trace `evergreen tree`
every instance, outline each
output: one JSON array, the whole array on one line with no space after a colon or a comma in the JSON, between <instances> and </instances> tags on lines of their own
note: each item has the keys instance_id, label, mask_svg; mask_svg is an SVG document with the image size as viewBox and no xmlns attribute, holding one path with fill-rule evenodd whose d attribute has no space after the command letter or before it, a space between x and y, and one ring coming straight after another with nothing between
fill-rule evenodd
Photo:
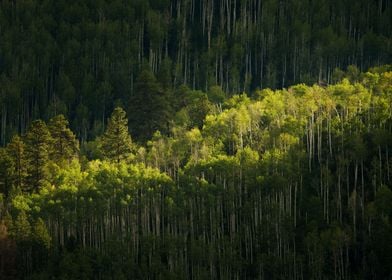
<instances>
[{"instance_id":1,"label":"evergreen tree","mask_svg":"<svg viewBox=\"0 0 392 280\"><path fill-rule=\"evenodd\" d=\"M28 174L27 178L28 184L28 189L31 190L38 191L45 183L47 179L47 166L49 158L50 147L52 140L50 133L45 123L41 120L37 120L32 122L31 126L25 137L26 149L27 166Z\"/></svg>"},{"instance_id":2,"label":"evergreen tree","mask_svg":"<svg viewBox=\"0 0 392 280\"><path fill-rule=\"evenodd\" d=\"M126 112L120 107L116 107L113 112L109 121L105 132L101 140L102 151L105 157L118 163L122 160L127 158L130 154L132 150L132 141L128 131L128 120L126 117Z\"/></svg>"},{"instance_id":3,"label":"evergreen tree","mask_svg":"<svg viewBox=\"0 0 392 280\"><path fill-rule=\"evenodd\" d=\"M74 134L68 127L69 123L68 122L63 115L58 115L51 119L48 126L52 139L51 159L57 163L64 161L68 162L74 158L78 157L79 147L79 143Z\"/></svg>"},{"instance_id":4,"label":"evergreen tree","mask_svg":"<svg viewBox=\"0 0 392 280\"><path fill-rule=\"evenodd\" d=\"M163 90L151 71L147 70L143 70L137 79L135 86L135 93L131 96L129 106L129 115L131 132L137 139L144 140L151 138L151 137L156 130L160 130L162 132L167 132L168 124L168 120L170 113L169 99L167 92Z\"/></svg>"},{"instance_id":5,"label":"evergreen tree","mask_svg":"<svg viewBox=\"0 0 392 280\"><path fill-rule=\"evenodd\" d=\"M13 160L14 172L13 171L14 177L14 185L20 189L23 189L25 182L27 174L26 166L27 167L25 152L25 145L20 136L16 135L15 135L7 146L7 150L8 154L11 158Z\"/></svg>"}]
</instances>

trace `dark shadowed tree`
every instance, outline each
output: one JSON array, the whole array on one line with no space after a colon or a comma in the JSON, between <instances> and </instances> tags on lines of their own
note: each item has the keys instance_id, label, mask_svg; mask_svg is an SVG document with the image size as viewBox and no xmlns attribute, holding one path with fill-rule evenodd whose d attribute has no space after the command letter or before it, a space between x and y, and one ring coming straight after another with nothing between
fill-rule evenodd
<instances>
[{"instance_id":1,"label":"dark shadowed tree","mask_svg":"<svg viewBox=\"0 0 392 280\"><path fill-rule=\"evenodd\" d=\"M25 150L25 145L20 136L16 135L15 135L7 146L7 151L13 162L14 172L13 170L14 177L14 181L13 179L14 186L23 189L25 182L27 174L27 172L26 167L27 169Z\"/></svg>"},{"instance_id":2,"label":"dark shadowed tree","mask_svg":"<svg viewBox=\"0 0 392 280\"><path fill-rule=\"evenodd\" d=\"M4 148L0 148L0 193L3 193L7 198L9 193L12 186L13 178L13 174L14 168L12 159L7 153L6 149Z\"/></svg>"},{"instance_id":3,"label":"dark shadowed tree","mask_svg":"<svg viewBox=\"0 0 392 280\"><path fill-rule=\"evenodd\" d=\"M128 108L131 132L136 138L143 141L150 138L156 130L160 130L162 132L166 132L168 128L168 121L170 113L170 108L168 94L162 88L151 71L147 70L143 70L137 79L134 93L130 99Z\"/></svg>"}]
</instances>

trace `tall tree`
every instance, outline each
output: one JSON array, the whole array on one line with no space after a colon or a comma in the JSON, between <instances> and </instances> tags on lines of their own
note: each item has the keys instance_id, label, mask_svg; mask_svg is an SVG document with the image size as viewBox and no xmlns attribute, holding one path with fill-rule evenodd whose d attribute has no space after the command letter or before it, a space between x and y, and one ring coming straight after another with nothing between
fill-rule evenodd
<instances>
[{"instance_id":1,"label":"tall tree","mask_svg":"<svg viewBox=\"0 0 392 280\"><path fill-rule=\"evenodd\" d=\"M32 122L29 130L26 135L25 139L26 147L26 156L28 163L27 167L28 173L27 179L28 183L28 187L30 190L37 191L46 184L47 176L47 166L49 158L50 147L52 140L50 133L45 123L41 120L37 120Z\"/></svg>"},{"instance_id":2,"label":"tall tree","mask_svg":"<svg viewBox=\"0 0 392 280\"><path fill-rule=\"evenodd\" d=\"M48 127L50 133L53 140L52 142L51 157L56 163L67 162L78 156L79 148L79 143L74 134L69 128L69 124L67 119L62 115L58 115L50 120Z\"/></svg>"},{"instance_id":3,"label":"tall tree","mask_svg":"<svg viewBox=\"0 0 392 280\"><path fill-rule=\"evenodd\" d=\"M27 167L25 151L25 145L22 139L17 135L15 135L7 146L7 151L9 155L13 161L14 173L13 171L14 177L14 185L20 189L23 189L25 182L27 174L27 170L26 169Z\"/></svg>"},{"instance_id":4,"label":"tall tree","mask_svg":"<svg viewBox=\"0 0 392 280\"><path fill-rule=\"evenodd\" d=\"M130 154L132 150L132 140L129 134L128 129L128 120L126 116L126 112L120 107L116 107L113 112L109 121L105 132L101 139L102 151L105 157L118 163L122 160L127 158Z\"/></svg>"},{"instance_id":5,"label":"tall tree","mask_svg":"<svg viewBox=\"0 0 392 280\"><path fill-rule=\"evenodd\" d=\"M143 70L137 79L135 86L135 93L131 96L129 104L129 115L131 132L137 139L144 140L151 138L151 137L156 130L160 130L162 132L167 132L168 120L170 113L170 109L169 100L167 92L163 90L151 71L147 70Z\"/></svg>"}]
</instances>

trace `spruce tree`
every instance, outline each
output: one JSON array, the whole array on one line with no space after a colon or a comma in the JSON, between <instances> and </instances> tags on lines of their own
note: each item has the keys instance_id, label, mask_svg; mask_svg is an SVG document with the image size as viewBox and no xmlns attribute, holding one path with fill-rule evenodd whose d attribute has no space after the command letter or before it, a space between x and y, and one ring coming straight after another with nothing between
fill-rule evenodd
<instances>
[{"instance_id":1,"label":"spruce tree","mask_svg":"<svg viewBox=\"0 0 392 280\"><path fill-rule=\"evenodd\" d=\"M156 79L152 72L148 70L143 70L138 77L135 84L135 93L131 96L129 106L129 115L131 131L136 138L143 141L151 138L155 131L166 132L168 127L168 120L171 112L171 108L169 102L169 90L164 91Z\"/></svg>"},{"instance_id":2,"label":"spruce tree","mask_svg":"<svg viewBox=\"0 0 392 280\"><path fill-rule=\"evenodd\" d=\"M13 182L14 186L20 189L23 189L26 180L27 172L26 168L27 168L26 158L25 151L25 145L20 136L16 135L15 135L7 146L7 152L13 162L13 169L14 167L13 173L14 177Z\"/></svg>"},{"instance_id":3,"label":"spruce tree","mask_svg":"<svg viewBox=\"0 0 392 280\"><path fill-rule=\"evenodd\" d=\"M122 108L118 107L114 109L114 110L109 121L105 132L101 140L102 153L107 159L115 161L118 163L122 160L128 157L131 152L132 148L132 141L128 131L128 120L125 112Z\"/></svg>"},{"instance_id":4,"label":"spruce tree","mask_svg":"<svg viewBox=\"0 0 392 280\"><path fill-rule=\"evenodd\" d=\"M56 163L66 162L70 161L78 156L79 148L79 144L73 132L69 128L69 123L67 119L62 115L58 115L51 119L48 126L51 136L53 140L52 142L51 157Z\"/></svg>"},{"instance_id":5,"label":"spruce tree","mask_svg":"<svg viewBox=\"0 0 392 280\"><path fill-rule=\"evenodd\" d=\"M25 138L26 148L27 168L28 174L27 179L28 185L28 189L31 190L38 191L45 183L47 179L47 166L49 158L50 147L52 140L50 133L45 123L41 120L37 120L32 122L31 126Z\"/></svg>"}]
</instances>

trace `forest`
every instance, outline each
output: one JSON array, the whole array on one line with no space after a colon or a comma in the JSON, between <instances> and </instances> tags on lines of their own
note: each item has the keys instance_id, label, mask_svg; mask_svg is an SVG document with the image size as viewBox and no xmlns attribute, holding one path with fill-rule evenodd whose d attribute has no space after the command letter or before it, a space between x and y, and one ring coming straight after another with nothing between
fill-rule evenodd
<instances>
[{"instance_id":1,"label":"forest","mask_svg":"<svg viewBox=\"0 0 392 280\"><path fill-rule=\"evenodd\" d=\"M0 279L318 279L392 279L392 6L389 0L134 0L67 0L0 0Z\"/></svg>"},{"instance_id":2,"label":"forest","mask_svg":"<svg viewBox=\"0 0 392 280\"><path fill-rule=\"evenodd\" d=\"M73 130L82 141L91 140L103 133L107 119L114 108L119 105L129 112L139 109L142 104L136 102L145 96L137 85L137 79L143 70L149 69L157 79L158 87L162 94L169 96L179 96L178 88L186 84L190 89L208 92L218 85L227 94L251 93L257 89L269 88L277 89L300 83L335 83L341 79L341 72L335 68L346 70L349 65L356 65L360 71L366 72L368 68L392 63L392 6L390 0L187 0L82 0L5 0L0 3L0 144L4 146L16 133L24 134L32 120L41 118L47 120L59 114L66 116ZM138 138L139 130L133 127L151 118L137 115L129 118L130 129L133 136ZM141 136L146 139L152 136L151 132Z\"/></svg>"},{"instance_id":3,"label":"forest","mask_svg":"<svg viewBox=\"0 0 392 280\"><path fill-rule=\"evenodd\" d=\"M282 90L258 89L251 98L244 93L213 103L206 93L182 88L185 104L176 114L168 134L163 134L158 130L145 142L135 141L129 133L127 113L119 106L113 110L103 134L91 141L83 144L71 130L67 119L62 115L56 115L47 122L34 120L24 135L14 135L10 142L0 150L0 275L10 279L112 279L385 279L391 278L392 252L392 66L373 68L355 77L347 76L337 83L326 87L299 84Z\"/></svg>"}]
</instances>

